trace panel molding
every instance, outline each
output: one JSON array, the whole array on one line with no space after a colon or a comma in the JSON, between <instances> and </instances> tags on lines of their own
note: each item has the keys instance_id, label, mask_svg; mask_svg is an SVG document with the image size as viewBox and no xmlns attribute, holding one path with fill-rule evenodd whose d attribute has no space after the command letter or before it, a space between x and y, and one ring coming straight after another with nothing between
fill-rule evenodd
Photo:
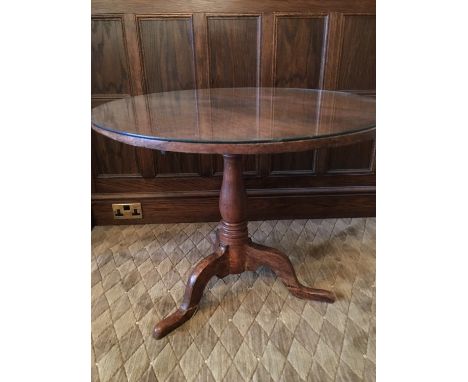
<instances>
[{"instance_id":1,"label":"panel molding","mask_svg":"<svg viewBox=\"0 0 468 382\"><path fill-rule=\"evenodd\" d=\"M370 95L375 94L375 89L339 89L338 85L339 78L339 74L342 68L342 58L345 36L344 30L346 17L359 16L364 16L375 17L375 13L363 12L365 13L349 12L340 13L336 12L331 12L329 18L329 25L327 37L328 42L326 60L324 89L331 90L344 90L359 94Z\"/></svg>"},{"instance_id":2,"label":"panel molding","mask_svg":"<svg viewBox=\"0 0 468 382\"><path fill-rule=\"evenodd\" d=\"M138 42L138 52L142 69L142 87L145 93L186 89L197 87L194 27L192 14L179 13L169 14L135 15L136 31ZM173 177L201 175L202 171L199 156L193 161L194 155L188 154L184 155L171 153L163 154L159 152L148 150L148 165L154 169L148 177ZM183 62L180 62L184 69L178 68L176 77L169 75L166 71L171 71L180 58L181 42L183 45ZM171 172L171 170L178 167L182 168L188 164L198 164L198 171L182 172ZM150 54L147 50L151 44L156 44L158 52L164 58L157 61L152 61L157 57ZM159 31L162 35L150 35L156 39L145 42L144 38L148 38L145 28L157 28L151 32ZM161 79L160 83L155 83L154 77ZM158 37L169 39L168 41L158 39ZM150 76L149 70L155 71ZM151 26L151 21L156 23ZM180 52L175 52L178 47ZM169 165L175 162L175 166Z\"/></svg>"},{"instance_id":3,"label":"panel molding","mask_svg":"<svg viewBox=\"0 0 468 382\"><path fill-rule=\"evenodd\" d=\"M360 16L364 16L375 17L375 12L332 12L330 15L330 22L328 36L328 50L326 59L324 88L330 90L342 90L365 96L375 96L375 89L342 89L339 85L340 78L343 65L343 55L345 40L345 25L347 17ZM330 168L331 157L335 154L340 152L344 154L346 149L323 149L317 151L317 162L316 164L318 173L338 174L351 173L355 174L362 173L375 173L375 139L369 161L368 166L360 168L350 168L336 169ZM360 146L355 144L355 150L358 151Z\"/></svg>"},{"instance_id":4,"label":"panel molding","mask_svg":"<svg viewBox=\"0 0 468 382\"><path fill-rule=\"evenodd\" d=\"M247 190L248 216L249 220L304 218L375 216L375 187L369 186L367 187L293 189L260 190ZM219 209L219 191L206 191L204 192L183 192L167 194L163 193L155 194L148 193L142 194L94 194L92 198L93 216L97 225L121 224L128 224L128 222L114 220L111 207L111 203L124 203L137 202L141 203L143 212L143 220L136 222L140 224L157 223L172 223L206 221L216 221L220 220Z\"/></svg>"},{"instance_id":5,"label":"panel molding","mask_svg":"<svg viewBox=\"0 0 468 382\"><path fill-rule=\"evenodd\" d=\"M134 19L133 15L127 14L106 14L102 15L93 15L91 19L96 21L100 20L105 21L110 20L119 22L122 29L122 40L126 63L126 69L128 73L128 80L129 92L120 94L97 93L92 95L92 106L122 98L132 95L142 94L141 83L138 71L139 65L138 59L135 55L135 48L137 48L137 44L134 33ZM148 150L141 148L133 148L129 149L125 148L126 151L130 150L134 152L136 164L138 168L139 174L125 174L129 176L152 176L154 173L151 162L152 153ZM99 159L95 153L93 153L93 171L96 177L104 174L98 174ZM122 174L107 174L111 176L119 176ZM93 147L93 152L96 150Z\"/></svg>"},{"instance_id":6,"label":"panel molding","mask_svg":"<svg viewBox=\"0 0 468 382\"><path fill-rule=\"evenodd\" d=\"M97 193L106 193L133 192L139 193L150 192L170 192L216 190L220 190L222 179L219 172L219 176L213 176L205 178L195 177L147 178L137 177L119 177L101 176L96 178L95 185ZM267 177L259 177L255 175L248 175L244 176L244 181L247 188L252 189L298 188L319 187L334 187L363 186L375 186L375 176L367 173L360 174L346 174L332 175L328 174L320 175L302 175L298 174L292 175L278 174Z\"/></svg>"},{"instance_id":7,"label":"panel molding","mask_svg":"<svg viewBox=\"0 0 468 382\"><path fill-rule=\"evenodd\" d=\"M273 60L272 67L273 77L272 82L273 86L303 87L310 88L322 88L324 83L325 70L327 47L328 23L328 13L324 12L308 12L304 13L286 12L274 12ZM286 67L295 70L303 71L297 79L294 78L298 73L291 75L284 81L279 80L280 40L280 33L281 23L285 20L317 20L322 23L321 28L317 28L312 24L297 24L297 28L310 28L302 31L312 33L319 32L320 36L315 42L321 45L318 47L319 55L314 54L309 49L311 44L314 40L315 36L304 38L288 36L287 41L290 44L289 49L304 51L308 53L302 58L306 63L302 63L295 68L291 68L292 52L288 53L288 63ZM317 154L315 150L303 153L294 153L270 156L270 164L269 173L272 175L282 174L287 175L313 175L316 170L316 166ZM303 167L306 162L309 168L274 169L274 163L297 163L296 168L301 162ZM315 69L315 73L309 72L311 64L310 60L316 60ZM306 46L293 46L298 43ZM299 86L295 85L298 80ZM288 52L282 52L283 55ZM282 73L285 72L283 68Z\"/></svg>"},{"instance_id":8,"label":"panel molding","mask_svg":"<svg viewBox=\"0 0 468 382\"><path fill-rule=\"evenodd\" d=\"M195 72L197 88L209 88L209 80L210 76L209 72L208 41L207 19L205 13L194 13L192 17L192 21L194 40ZM199 163L200 167L200 175L204 177L212 176L213 172L213 165L211 156L205 155L200 155L200 159ZM208 111L201 110L199 117L200 119L205 118L211 118Z\"/></svg>"},{"instance_id":9,"label":"panel molding","mask_svg":"<svg viewBox=\"0 0 468 382\"><path fill-rule=\"evenodd\" d=\"M351 11L364 11L375 10L376 0L337 0L333 1L313 0L275 1L267 0L245 1L222 1L216 0L194 1L175 1L159 0L143 1L113 0L92 0L91 8L93 14L97 14L115 12L140 14L145 13L149 14L183 12L200 13L217 12L232 13L245 12L247 8L251 12L263 13L280 12L319 12L338 11L342 12Z\"/></svg>"},{"instance_id":10,"label":"panel molding","mask_svg":"<svg viewBox=\"0 0 468 382\"><path fill-rule=\"evenodd\" d=\"M375 173L375 168L374 164L375 162L376 142L374 139L372 142L372 147L369 160L367 167L347 168L337 168L335 169L331 168L330 163L331 158L330 157L330 150L327 150L327 154L326 158L327 162L327 166L326 174L346 174L369 173ZM364 145L367 142L363 142Z\"/></svg>"},{"instance_id":11,"label":"panel molding","mask_svg":"<svg viewBox=\"0 0 468 382\"><path fill-rule=\"evenodd\" d=\"M124 14L124 22L126 34L125 35L125 39L128 49L128 53L129 61L132 63L130 72L132 80L133 92L134 95L140 95L144 93L144 84L142 62L140 54L140 43L138 37L137 20L134 14ZM140 172L143 177L155 177L155 169L153 159L153 153L151 150L139 147L140 148L135 148L137 161Z\"/></svg>"},{"instance_id":12,"label":"panel molding","mask_svg":"<svg viewBox=\"0 0 468 382\"><path fill-rule=\"evenodd\" d=\"M95 178L95 185L97 179L103 177L114 177L124 178L141 177L141 173L139 172L135 148L110 139L91 130L92 154L92 172ZM97 152L105 152L105 155L98 157ZM118 171L112 171L112 169L116 170Z\"/></svg>"},{"instance_id":13,"label":"panel molding","mask_svg":"<svg viewBox=\"0 0 468 382\"><path fill-rule=\"evenodd\" d=\"M129 61L128 48L126 35L125 24L125 20L124 22L125 16L122 14L101 14L99 15L92 15L91 20L94 21L115 21L119 22L122 33L122 41L124 49L123 48L124 53L126 70L128 74L128 78L127 78L129 90L128 92L117 93L124 96L133 95L133 88L131 78L130 59ZM113 93L94 93L94 95L108 95Z\"/></svg>"},{"instance_id":14,"label":"panel molding","mask_svg":"<svg viewBox=\"0 0 468 382\"><path fill-rule=\"evenodd\" d=\"M324 21L323 32L323 38L321 54L320 59L320 67L319 84L316 88L323 88L324 75L326 59L327 46L328 22L328 14L323 12L315 13L294 13L276 12L273 14L274 20L274 26L273 53L272 84L276 84L277 76L278 47L278 24L280 20L287 19L321 19Z\"/></svg>"},{"instance_id":15,"label":"panel molding","mask_svg":"<svg viewBox=\"0 0 468 382\"><path fill-rule=\"evenodd\" d=\"M256 19L256 44L255 83L250 86L260 86L261 80L260 76L261 54L261 20L262 14L258 13L207 13L206 15L208 51L209 81L209 87L220 87L218 86L213 86L213 70L212 66L213 48L213 43L210 37L210 20L222 20L226 21L231 20L235 20ZM234 85L238 87L238 84ZM241 84L239 85L243 86L245 85Z\"/></svg>"},{"instance_id":16,"label":"panel molding","mask_svg":"<svg viewBox=\"0 0 468 382\"><path fill-rule=\"evenodd\" d=\"M336 80L336 90L344 90L353 92L358 91L367 91L372 90L372 88L368 89L362 89L348 88L340 87L339 84L340 74L342 70L343 60L343 53L346 34L344 33L346 18L355 16L360 17L376 17L375 13L365 13L349 12L341 13L340 23L339 48L340 50L339 59L336 66L337 75Z\"/></svg>"},{"instance_id":17,"label":"panel molding","mask_svg":"<svg viewBox=\"0 0 468 382\"><path fill-rule=\"evenodd\" d=\"M208 87L229 87L260 86L261 82L262 46L262 15L258 13L247 12L239 13L206 13L206 25L208 68ZM260 170L259 158L248 156L244 158L244 174L258 174ZM211 155L211 167L213 176L220 176L222 169L222 161ZM232 54L238 49L244 54ZM251 34L255 29L255 37ZM250 22L255 23L253 27ZM232 55L232 60L228 58Z\"/></svg>"},{"instance_id":18,"label":"panel molding","mask_svg":"<svg viewBox=\"0 0 468 382\"><path fill-rule=\"evenodd\" d=\"M135 19L137 30L139 49L140 61L141 59L142 72L143 88L145 89L145 93L152 93L148 88L148 73L145 65L146 59L145 52L143 48L142 35L142 22L149 21L168 21L175 20L173 21L184 20L190 22L190 31L191 39L190 37L191 56L192 66L194 70L194 80L196 85L195 70L195 57L194 34L193 19L192 14L154 14L152 15L136 15Z\"/></svg>"}]
</instances>

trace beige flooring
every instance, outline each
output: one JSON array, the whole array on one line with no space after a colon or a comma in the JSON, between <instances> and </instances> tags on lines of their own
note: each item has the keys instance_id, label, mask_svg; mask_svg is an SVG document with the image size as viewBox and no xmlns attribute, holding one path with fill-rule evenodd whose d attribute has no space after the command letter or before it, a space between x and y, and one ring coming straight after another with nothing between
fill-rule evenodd
<instances>
[{"instance_id":1,"label":"beige flooring","mask_svg":"<svg viewBox=\"0 0 468 382\"><path fill-rule=\"evenodd\" d=\"M289 255L301 281L306 285L333 289L339 299L333 304L305 301L293 297L271 271L265 268L221 279L213 278L206 289L199 311L191 320L162 340L154 340L151 335L153 324L175 309L181 300L188 274L195 263L211 252L211 240L216 223L116 226L94 227L92 236L92 381L293 381L375 381L375 218L354 219L288 220L249 222L249 230L254 241L279 248Z\"/></svg>"}]
</instances>

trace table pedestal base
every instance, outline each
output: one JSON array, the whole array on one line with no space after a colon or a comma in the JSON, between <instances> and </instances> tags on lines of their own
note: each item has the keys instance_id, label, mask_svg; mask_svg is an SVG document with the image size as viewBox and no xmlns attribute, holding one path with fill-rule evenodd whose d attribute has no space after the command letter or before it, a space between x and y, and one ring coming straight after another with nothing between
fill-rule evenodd
<instances>
[{"instance_id":1,"label":"table pedestal base","mask_svg":"<svg viewBox=\"0 0 468 382\"><path fill-rule=\"evenodd\" d=\"M191 318L197 310L205 287L213 275L222 278L231 274L237 274L247 271L254 271L261 266L267 266L277 275L293 295L299 298L327 302L335 302L335 297L333 293L325 290L306 287L299 282L291 262L287 256L278 250L258 244L252 242L248 236L246 216L246 195L242 179L241 160L240 155L224 155L224 167L223 180L220 197L220 210L222 218L217 234L214 253L201 260L195 267L190 276L184 295L183 301L178 310L161 321L154 328L153 336L157 339L162 338Z\"/></svg>"}]
</instances>

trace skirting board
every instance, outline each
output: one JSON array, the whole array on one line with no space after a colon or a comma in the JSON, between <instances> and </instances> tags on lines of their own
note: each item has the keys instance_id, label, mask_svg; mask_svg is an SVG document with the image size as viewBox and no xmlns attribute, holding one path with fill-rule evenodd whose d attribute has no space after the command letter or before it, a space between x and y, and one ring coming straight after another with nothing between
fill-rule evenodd
<instances>
[{"instance_id":1,"label":"skirting board","mask_svg":"<svg viewBox=\"0 0 468 382\"><path fill-rule=\"evenodd\" d=\"M200 222L216 221L220 220L218 205L219 191L204 191L202 192L144 193L110 194L92 194L92 220L94 225L107 225ZM340 187L324 188L247 190L248 198L248 220L259 220L348 217L368 217L375 216L376 210L375 204L376 197L375 186L359 186L357 187ZM143 219L130 220L114 220L111 204L116 203L134 203L141 202Z\"/></svg>"}]
</instances>

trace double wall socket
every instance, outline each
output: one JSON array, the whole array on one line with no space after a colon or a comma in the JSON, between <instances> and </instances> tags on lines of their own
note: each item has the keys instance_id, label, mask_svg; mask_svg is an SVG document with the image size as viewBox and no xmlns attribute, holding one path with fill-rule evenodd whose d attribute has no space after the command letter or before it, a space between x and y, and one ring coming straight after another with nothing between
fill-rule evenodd
<instances>
[{"instance_id":1,"label":"double wall socket","mask_svg":"<svg viewBox=\"0 0 468 382\"><path fill-rule=\"evenodd\" d=\"M114 219L142 219L142 214L141 203L125 203L121 204L112 204L112 208L114 217Z\"/></svg>"}]
</instances>

